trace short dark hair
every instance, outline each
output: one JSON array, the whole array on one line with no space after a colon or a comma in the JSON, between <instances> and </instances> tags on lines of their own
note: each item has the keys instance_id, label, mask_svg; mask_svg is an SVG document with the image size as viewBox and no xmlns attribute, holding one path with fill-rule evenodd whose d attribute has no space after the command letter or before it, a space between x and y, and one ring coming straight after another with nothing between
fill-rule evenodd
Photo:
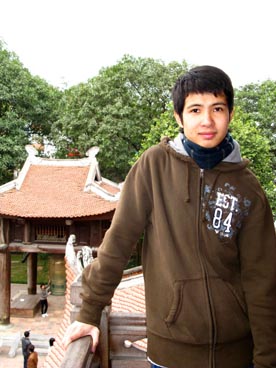
<instances>
[{"instance_id":1,"label":"short dark hair","mask_svg":"<svg viewBox=\"0 0 276 368\"><path fill-rule=\"evenodd\" d=\"M55 337L54 339L53 337L49 339L49 346L53 346L55 341Z\"/></svg>"},{"instance_id":2,"label":"short dark hair","mask_svg":"<svg viewBox=\"0 0 276 368\"><path fill-rule=\"evenodd\" d=\"M25 337L29 337L30 333L29 331L25 331L24 334Z\"/></svg>"},{"instance_id":3,"label":"short dark hair","mask_svg":"<svg viewBox=\"0 0 276 368\"><path fill-rule=\"evenodd\" d=\"M233 109L234 103L234 91L230 77L222 70L216 67L212 66L205 65L193 68L177 80L174 87L172 91L172 97L175 111L182 119L182 115L185 104L185 100L187 96L191 93L196 93L200 94L205 93L211 93L216 96L222 94L224 94L226 98L229 111L231 113Z\"/></svg>"},{"instance_id":4,"label":"short dark hair","mask_svg":"<svg viewBox=\"0 0 276 368\"><path fill-rule=\"evenodd\" d=\"M35 346L33 344L29 344L28 349L31 353L32 352L35 350Z\"/></svg>"}]
</instances>

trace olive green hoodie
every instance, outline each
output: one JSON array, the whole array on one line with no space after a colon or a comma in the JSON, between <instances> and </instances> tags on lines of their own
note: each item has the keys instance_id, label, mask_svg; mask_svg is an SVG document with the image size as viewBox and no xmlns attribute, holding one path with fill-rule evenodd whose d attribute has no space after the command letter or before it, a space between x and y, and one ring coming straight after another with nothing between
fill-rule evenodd
<instances>
[{"instance_id":1,"label":"olive green hoodie","mask_svg":"<svg viewBox=\"0 0 276 368\"><path fill-rule=\"evenodd\" d=\"M263 191L254 175L247 167L247 161L241 161L237 152L232 152L230 162L222 162L210 170L201 170L195 162L183 152L179 143L164 139L160 144L147 150L133 167L127 176L119 203L110 228L107 232L99 251L98 258L83 271L83 305L77 320L87 323L99 325L102 308L109 303L121 278L123 270L140 235L144 230L143 259L143 269L145 281L148 339L148 355L153 362L171 368L247 368L253 359L256 368L276 368L276 239L271 210Z\"/></svg>"}]
</instances>

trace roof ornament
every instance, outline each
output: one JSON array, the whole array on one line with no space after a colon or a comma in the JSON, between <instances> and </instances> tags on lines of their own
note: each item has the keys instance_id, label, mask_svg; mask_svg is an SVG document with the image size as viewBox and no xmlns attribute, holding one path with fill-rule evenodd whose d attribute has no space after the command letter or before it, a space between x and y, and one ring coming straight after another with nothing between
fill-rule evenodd
<instances>
[{"instance_id":1,"label":"roof ornament","mask_svg":"<svg viewBox=\"0 0 276 368\"><path fill-rule=\"evenodd\" d=\"M32 145L26 145L25 148L26 152L27 150L28 156L35 157L38 153L38 152L34 146Z\"/></svg>"},{"instance_id":2,"label":"roof ornament","mask_svg":"<svg viewBox=\"0 0 276 368\"><path fill-rule=\"evenodd\" d=\"M98 153L100 149L99 147L95 146L87 150L86 155L87 156L90 158L92 158L96 157L96 156Z\"/></svg>"}]
</instances>

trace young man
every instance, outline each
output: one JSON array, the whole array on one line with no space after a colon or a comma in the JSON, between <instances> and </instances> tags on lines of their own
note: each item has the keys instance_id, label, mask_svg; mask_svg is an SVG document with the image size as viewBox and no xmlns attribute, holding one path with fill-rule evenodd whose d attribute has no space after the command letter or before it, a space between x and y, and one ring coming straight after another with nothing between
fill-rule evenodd
<instances>
[{"instance_id":1,"label":"young man","mask_svg":"<svg viewBox=\"0 0 276 368\"><path fill-rule=\"evenodd\" d=\"M27 368L27 362L29 355L29 347L31 344L30 337L29 339L30 334L30 331L26 331L25 330L24 335L21 339L22 351L24 361L23 364L23 368Z\"/></svg>"},{"instance_id":2,"label":"young man","mask_svg":"<svg viewBox=\"0 0 276 368\"><path fill-rule=\"evenodd\" d=\"M43 318L48 316L47 312L48 310L48 299L47 301L48 296L52 293L48 290L50 290L50 286L45 284L41 284L40 287L41 291L40 300L41 310L41 314Z\"/></svg>"},{"instance_id":3,"label":"young man","mask_svg":"<svg viewBox=\"0 0 276 368\"><path fill-rule=\"evenodd\" d=\"M140 235L144 230L143 261L147 316L148 356L154 367L183 368L249 368L254 363L255 368L276 368L276 242L272 214L267 199L256 178L247 167L248 163L241 158L238 144L232 138L228 131L233 112L233 89L230 78L220 69L210 66L202 66L193 69L177 81L173 91L173 98L176 120L182 131L175 140L165 139L158 145L147 150L129 172L125 182L121 198L110 228L103 241L97 259L83 271L83 304L77 320L69 328L64 340L64 346L80 336L90 334L93 339L93 350L95 350L99 334L98 328L103 307L109 303L133 248Z\"/></svg>"}]
</instances>

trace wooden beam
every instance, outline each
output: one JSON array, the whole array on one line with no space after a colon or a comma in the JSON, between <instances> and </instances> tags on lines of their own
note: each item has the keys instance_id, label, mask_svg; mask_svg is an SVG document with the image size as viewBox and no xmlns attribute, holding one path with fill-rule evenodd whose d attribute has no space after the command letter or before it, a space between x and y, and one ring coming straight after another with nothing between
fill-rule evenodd
<instances>
[{"instance_id":1,"label":"wooden beam","mask_svg":"<svg viewBox=\"0 0 276 368\"><path fill-rule=\"evenodd\" d=\"M99 350L101 364L101 368L110 368L109 349L109 319L110 307L105 307L105 308L102 313L101 319L100 332L101 330L100 337L99 346L98 350Z\"/></svg>"},{"instance_id":2,"label":"wooden beam","mask_svg":"<svg viewBox=\"0 0 276 368\"><path fill-rule=\"evenodd\" d=\"M66 351L65 356L60 366L60 368L81 368L86 367L86 363L88 360L92 361L91 358L92 353L91 352L91 338L90 336L86 336L72 342L68 347Z\"/></svg>"}]
</instances>

